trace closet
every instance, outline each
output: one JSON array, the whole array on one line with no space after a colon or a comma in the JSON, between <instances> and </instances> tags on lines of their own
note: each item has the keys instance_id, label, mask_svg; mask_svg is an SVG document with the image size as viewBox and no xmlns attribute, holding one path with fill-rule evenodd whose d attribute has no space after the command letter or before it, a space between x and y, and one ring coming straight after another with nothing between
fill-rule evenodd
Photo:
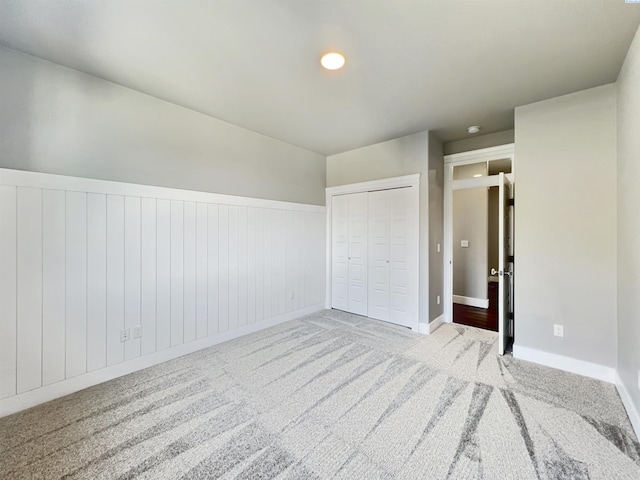
<instances>
[{"instance_id":1,"label":"closet","mask_svg":"<svg viewBox=\"0 0 640 480\"><path fill-rule=\"evenodd\" d=\"M333 308L414 328L417 326L418 306L418 186L405 187L337 195L331 197L331 303Z\"/></svg>"}]
</instances>

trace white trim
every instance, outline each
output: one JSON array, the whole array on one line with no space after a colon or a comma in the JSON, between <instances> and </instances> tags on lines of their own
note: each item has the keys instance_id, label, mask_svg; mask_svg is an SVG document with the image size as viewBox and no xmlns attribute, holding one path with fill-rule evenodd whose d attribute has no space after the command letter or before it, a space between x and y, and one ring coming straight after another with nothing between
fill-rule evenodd
<instances>
[{"instance_id":1,"label":"white trim","mask_svg":"<svg viewBox=\"0 0 640 480\"><path fill-rule=\"evenodd\" d=\"M484 160L499 160L513 157L515 149L515 143L511 143L498 146L479 149L471 151L454 154L444 155L444 162L446 164L455 163L459 165L474 163Z\"/></svg>"},{"instance_id":2,"label":"white trim","mask_svg":"<svg viewBox=\"0 0 640 480\"><path fill-rule=\"evenodd\" d=\"M513 354L514 358L524 360L554 368L612 383L614 383L616 372L614 368L551 353L531 348L513 345Z\"/></svg>"},{"instance_id":3,"label":"white trim","mask_svg":"<svg viewBox=\"0 0 640 480\"><path fill-rule=\"evenodd\" d=\"M487 309L489 308L489 299L485 299L456 295L452 295L452 299L453 303L461 304L463 305Z\"/></svg>"},{"instance_id":4,"label":"white trim","mask_svg":"<svg viewBox=\"0 0 640 480\"><path fill-rule=\"evenodd\" d=\"M356 193L380 190L413 186L418 186L419 184L420 174L411 174L413 175L408 175L383 179L338 186L330 187L326 188L326 197L345 194Z\"/></svg>"},{"instance_id":5,"label":"white trim","mask_svg":"<svg viewBox=\"0 0 640 480\"><path fill-rule=\"evenodd\" d=\"M444 316L440 315L435 319L428 323L419 323L419 330L418 328L419 333L427 335L431 334L441 326L444 322Z\"/></svg>"},{"instance_id":6,"label":"white trim","mask_svg":"<svg viewBox=\"0 0 640 480\"><path fill-rule=\"evenodd\" d=\"M626 410L631 423L636 435L639 440L640 438L640 414L638 410L634 404L622 380L616 371L615 377L615 381L616 387L621 398L623 404Z\"/></svg>"},{"instance_id":7,"label":"white trim","mask_svg":"<svg viewBox=\"0 0 640 480\"><path fill-rule=\"evenodd\" d=\"M414 174L377 180L344 185L325 188L326 198L324 214L326 211L326 258L325 299L325 309L332 309L332 293L331 289L332 283L332 250L332 197L339 195L349 194L396 188L411 187L419 188L420 174ZM419 330L419 317L416 324L411 330Z\"/></svg>"},{"instance_id":8,"label":"white trim","mask_svg":"<svg viewBox=\"0 0 640 480\"><path fill-rule=\"evenodd\" d=\"M290 210L319 213L325 213L326 207L322 206L289 202L221 194L145 185L50 174L35 172L0 168L0 185L4 185L84 192L130 196L134 197L189 201L220 204Z\"/></svg>"},{"instance_id":9,"label":"white trim","mask_svg":"<svg viewBox=\"0 0 640 480\"><path fill-rule=\"evenodd\" d=\"M324 309L323 305L314 305L309 307L268 319L259 323L250 324L211 336L163 350L115 365L55 383L27 392L0 400L0 417L8 415L116 378L146 368L195 352L202 349L206 348L301 317Z\"/></svg>"}]
</instances>

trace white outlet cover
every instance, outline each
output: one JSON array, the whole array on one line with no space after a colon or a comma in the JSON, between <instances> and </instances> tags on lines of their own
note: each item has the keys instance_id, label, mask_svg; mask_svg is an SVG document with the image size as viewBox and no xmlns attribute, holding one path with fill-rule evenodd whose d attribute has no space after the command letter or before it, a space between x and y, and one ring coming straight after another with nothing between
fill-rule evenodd
<instances>
[{"instance_id":1,"label":"white outlet cover","mask_svg":"<svg viewBox=\"0 0 640 480\"><path fill-rule=\"evenodd\" d=\"M437 304L440 304L441 300L439 294L436 298Z\"/></svg>"},{"instance_id":2,"label":"white outlet cover","mask_svg":"<svg viewBox=\"0 0 640 480\"><path fill-rule=\"evenodd\" d=\"M554 335L559 337L563 337L563 326L561 325L554 324Z\"/></svg>"}]
</instances>

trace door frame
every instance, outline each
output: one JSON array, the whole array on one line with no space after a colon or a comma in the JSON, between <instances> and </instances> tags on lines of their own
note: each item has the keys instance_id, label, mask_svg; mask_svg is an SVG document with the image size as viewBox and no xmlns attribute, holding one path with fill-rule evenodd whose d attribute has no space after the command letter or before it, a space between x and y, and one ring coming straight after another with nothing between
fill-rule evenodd
<instances>
[{"instance_id":1,"label":"door frame","mask_svg":"<svg viewBox=\"0 0 640 480\"><path fill-rule=\"evenodd\" d=\"M414 187L419 188L420 174L415 174L395 177L330 187L325 188L326 200L326 258L325 301L325 308L331 309L332 297L332 291L331 289L332 281L332 200L334 196L356 193L361 193L389 189L408 187ZM418 327L418 318L416 318L416 332Z\"/></svg>"},{"instance_id":2,"label":"door frame","mask_svg":"<svg viewBox=\"0 0 640 480\"><path fill-rule=\"evenodd\" d=\"M515 181L515 145L512 143L504 145L455 154L445 155L444 160L445 165L444 192L444 216L443 261L444 283L443 293L444 309L444 322L452 324L453 318L453 247L452 243L453 231L453 191L456 190L495 186L499 186L499 175L465 179L453 180L453 167L483 162L510 159L512 173L506 175L513 185Z\"/></svg>"}]
</instances>

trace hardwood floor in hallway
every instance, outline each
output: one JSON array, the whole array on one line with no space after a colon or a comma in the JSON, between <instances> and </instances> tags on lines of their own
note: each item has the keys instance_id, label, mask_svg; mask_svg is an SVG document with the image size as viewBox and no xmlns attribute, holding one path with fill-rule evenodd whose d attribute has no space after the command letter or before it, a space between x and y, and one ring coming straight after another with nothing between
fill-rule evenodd
<instances>
[{"instance_id":1,"label":"hardwood floor in hallway","mask_svg":"<svg viewBox=\"0 0 640 480\"><path fill-rule=\"evenodd\" d=\"M456 323L485 329L494 331L498 331L498 312L497 308L498 300L498 282L489 282L488 286L489 308L485 309L481 308L468 306L454 303L453 308L453 322Z\"/></svg>"}]
</instances>

